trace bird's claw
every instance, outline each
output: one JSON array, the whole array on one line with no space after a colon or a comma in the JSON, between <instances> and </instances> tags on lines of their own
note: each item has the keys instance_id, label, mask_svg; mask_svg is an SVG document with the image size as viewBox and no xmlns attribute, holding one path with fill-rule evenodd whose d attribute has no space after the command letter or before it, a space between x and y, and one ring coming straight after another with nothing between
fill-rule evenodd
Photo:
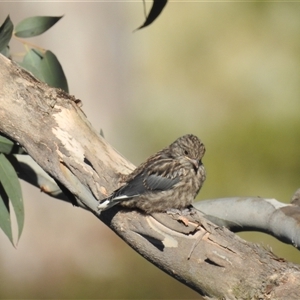
<instances>
[{"instance_id":1,"label":"bird's claw","mask_svg":"<svg viewBox=\"0 0 300 300\"><path fill-rule=\"evenodd\" d=\"M187 207L182 210L173 208L166 211L167 214L172 215L188 216L194 213L193 212L191 209L191 207Z\"/></svg>"}]
</instances>

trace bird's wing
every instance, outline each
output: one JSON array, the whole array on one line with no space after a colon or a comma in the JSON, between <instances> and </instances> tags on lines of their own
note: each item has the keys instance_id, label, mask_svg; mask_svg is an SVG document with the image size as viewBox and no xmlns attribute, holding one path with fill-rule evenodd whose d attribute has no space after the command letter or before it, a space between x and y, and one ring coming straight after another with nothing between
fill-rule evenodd
<instances>
[{"instance_id":1,"label":"bird's wing","mask_svg":"<svg viewBox=\"0 0 300 300\"><path fill-rule=\"evenodd\" d=\"M123 186L114 192L111 196L112 199L122 199L131 198L139 195L145 192L147 190L146 189L143 183L144 178L143 174L139 174L129 181Z\"/></svg>"},{"instance_id":2,"label":"bird's wing","mask_svg":"<svg viewBox=\"0 0 300 300\"><path fill-rule=\"evenodd\" d=\"M130 198L132 198L151 191L163 191L172 188L175 184L179 182L179 176L174 178L169 178L158 174L154 174L148 175L143 173L136 176L125 185L114 192L111 196L111 200L124 200Z\"/></svg>"},{"instance_id":3,"label":"bird's wing","mask_svg":"<svg viewBox=\"0 0 300 300\"><path fill-rule=\"evenodd\" d=\"M152 174L148 176L147 176L144 181L144 185L146 186L148 190L155 191L162 191L170 189L177 183L178 183L180 179L179 176L172 178L167 177L162 175L156 174Z\"/></svg>"},{"instance_id":4,"label":"bird's wing","mask_svg":"<svg viewBox=\"0 0 300 300\"><path fill-rule=\"evenodd\" d=\"M170 160L166 160L159 163L160 164L153 163L150 167L146 168L132 178L123 186L116 190L108 197L100 201L99 208L103 210L113 206L122 201L125 201L149 192L156 192L168 190L172 188L176 184L180 181L180 177L182 174L182 170L178 168L178 166L170 164Z\"/></svg>"},{"instance_id":5,"label":"bird's wing","mask_svg":"<svg viewBox=\"0 0 300 300\"><path fill-rule=\"evenodd\" d=\"M116 190L108 197L100 201L100 205L97 207L101 210L106 210L122 201L128 200L137 196L138 196L146 191L146 188L143 183L144 178L142 175L144 174L139 174L130 180L123 186Z\"/></svg>"}]
</instances>

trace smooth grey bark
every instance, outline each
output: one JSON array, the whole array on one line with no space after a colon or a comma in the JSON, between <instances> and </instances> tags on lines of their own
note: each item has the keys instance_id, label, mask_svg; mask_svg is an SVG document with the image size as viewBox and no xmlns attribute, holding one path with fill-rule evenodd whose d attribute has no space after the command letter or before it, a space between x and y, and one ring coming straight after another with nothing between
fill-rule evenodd
<instances>
[{"instance_id":1,"label":"smooth grey bark","mask_svg":"<svg viewBox=\"0 0 300 300\"><path fill-rule=\"evenodd\" d=\"M197 202L194 206L203 212L208 219L220 226L224 226L234 232L249 231L260 231L271 235L283 242L292 245L299 250L300 246L300 206L294 202L290 204L280 202L275 199L268 199L257 197L233 197L229 198L225 198L208 200Z\"/></svg>"},{"instance_id":2,"label":"smooth grey bark","mask_svg":"<svg viewBox=\"0 0 300 300\"><path fill-rule=\"evenodd\" d=\"M79 205L89 210L109 227L141 255L164 271L200 293L206 299L299 299L300 283L300 267L278 258L267 250L243 240L225 228L217 226L205 219L200 212L194 209L194 215L187 218L170 217L166 214L145 215L138 212L115 207L98 215L97 208L98 200L103 198L119 186L120 174L125 174L133 170L134 166L113 149L90 125L75 98L38 81L11 61L0 55L0 132L22 145L33 159L49 174L74 196Z\"/></svg>"}]
</instances>

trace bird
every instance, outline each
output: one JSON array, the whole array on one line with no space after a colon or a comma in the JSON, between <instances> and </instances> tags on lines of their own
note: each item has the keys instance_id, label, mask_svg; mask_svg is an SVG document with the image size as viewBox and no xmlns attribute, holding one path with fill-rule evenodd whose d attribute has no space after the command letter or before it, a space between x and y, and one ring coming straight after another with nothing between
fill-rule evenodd
<instances>
[{"instance_id":1,"label":"bird","mask_svg":"<svg viewBox=\"0 0 300 300\"><path fill-rule=\"evenodd\" d=\"M180 211L189 207L201 188L206 178L206 172L202 161L205 151L205 147L201 140L196 136L192 134L187 134L180 137L167 147L163 149L151 156L131 173L125 176L123 185L106 198L100 201L98 208L100 213L118 204L124 207L132 209L137 209L147 214L176 210Z\"/></svg>"}]
</instances>

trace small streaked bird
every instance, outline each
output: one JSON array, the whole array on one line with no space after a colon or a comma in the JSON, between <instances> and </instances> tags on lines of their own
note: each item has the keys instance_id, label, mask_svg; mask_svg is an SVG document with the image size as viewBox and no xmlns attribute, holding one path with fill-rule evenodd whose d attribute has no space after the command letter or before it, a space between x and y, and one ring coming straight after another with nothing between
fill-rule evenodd
<instances>
[{"instance_id":1,"label":"small streaked bird","mask_svg":"<svg viewBox=\"0 0 300 300\"><path fill-rule=\"evenodd\" d=\"M125 177L125 184L113 192L110 196L105 199L101 200L98 207L99 211L105 210L117 204L130 208L137 208L148 214L155 212L163 212L171 210L181 210L190 206L198 193L206 177L206 172L201 160L205 152L205 145L194 135L188 134L179 138L170 145L148 158L148 160L140 165L130 174Z\"/></svg>"}]
</instances>

